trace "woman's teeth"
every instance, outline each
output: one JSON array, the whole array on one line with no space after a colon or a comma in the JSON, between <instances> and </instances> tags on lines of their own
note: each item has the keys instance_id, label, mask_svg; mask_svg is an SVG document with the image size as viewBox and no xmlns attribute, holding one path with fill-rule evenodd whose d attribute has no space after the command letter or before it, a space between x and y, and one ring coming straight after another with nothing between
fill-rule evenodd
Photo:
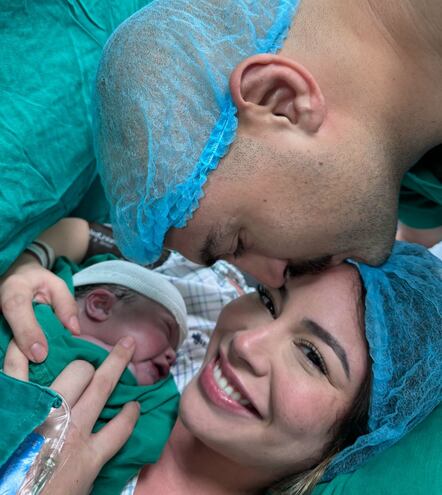
<instances>
[{"instance_id":1,"label":"woman's teeth","mask_svg":"<svg viewBox=\"0 0 442 495\"><path fill-rule=\"evenodd\" d=\"M214 365L213 375L215 380L218 386L230 397L234 400L240 403L241 405L246 406L250 405L250 402L246 399L242 397L240 393L236 390L234 388L222 374L221 370L218 364Z\"/></svg>"}]
</instances>

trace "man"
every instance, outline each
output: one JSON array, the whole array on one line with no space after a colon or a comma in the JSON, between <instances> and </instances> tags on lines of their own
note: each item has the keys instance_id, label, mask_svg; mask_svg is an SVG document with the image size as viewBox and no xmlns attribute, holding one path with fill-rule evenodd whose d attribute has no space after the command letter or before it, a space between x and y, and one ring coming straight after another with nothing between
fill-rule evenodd
<instances>
[{"instance_id":1,"label":"man","mask_svg":"<svg viewBox=\"0 0 442 495\"><path fill-rule=\"evenodd\" d=\"M222 257L271 286L280 287L288 274L321 269L350 257L375 265L387 258L396 232L399 188L405 173L424 156L423 168L407 186L428 196L431 225L418 218L412 227L438 228L442 224L441 161L426 162L425 154L442 142L442 31L442 4L438 1L327 1L263 0L258 1L155 1L120 26L105 48L97 78L95 122L97 159L113 210L113 225L125 256L142 263L154 260L165 246L177 250L194 261L210 263ZM13 316L24 287L10 282L0 295L3 309ZM31 357L30 347L39 334L30 321L14 316L21 335L19 345ZM67 327L73 307L61 304L61 295L55 293L58 314ZM26 293L37 292L38 281Z\"/></svg>"},{"instance_id":2,"label":"man","mask_svg":"<svg viewBox=\"0 0 442 495\"><path fill-rule=\"evenodd\" d=\"M442 5L437 1L388 2L380 1L304 1L218 2L155 2L119 26L105 49L97 79L96 143L99 163L113 209L113 223L124 254L143 263L156 258L164 245L199 263L212 263L219 258L226 259L270 286L279 287L288 274L321 269L350 257L375 265L382 263L390 252L397 224L398 197L403 176L427 151L442 142L442 87L440 83L442 72ZM442 165L439 159L424 163L420 175L407 177L407 187L427 196L430 207L410 227L439 228L442 224Z\"/></svg>"}]
</instances>

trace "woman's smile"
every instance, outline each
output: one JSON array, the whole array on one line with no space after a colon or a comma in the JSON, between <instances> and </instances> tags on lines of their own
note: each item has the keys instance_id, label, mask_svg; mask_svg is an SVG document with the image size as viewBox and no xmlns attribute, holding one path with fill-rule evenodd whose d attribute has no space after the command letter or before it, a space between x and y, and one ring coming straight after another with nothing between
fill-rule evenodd
<instances>
[{"instance_id":1,"label":"woman's smile","mask_svg":"<svg viewBox=\"0 0 442 495\"><path fill-rule=\"evenodd\" d=\"M220 408L228 412L246 417L261 417L249 398L249 396L239 378L232 369L227 364L221 354L212 359L206 364L199 377L199 384L204 394L211 403Z\"/></svg>"},{"instance_id":2,"label":"woman's smile","mask_svg":"<svg viewBox=\"0 0 442 495\"><path fill-rule=\"evenodd\" d=\"M266 466L270 469L283 466L289 472L294 468L305 469L321 456L324 446L330 441L335 424L346 414L360 387L366 373L368 360L365 338L359 315L361 287L356 269L348 265L340 266L318 275L309 275L290 280L283 290L259 288L258 292L241 297L224 308L207 351L207 359L199 374L184 391L180 407L181 420L192 433L219 453L252 466ZM272 456L272 467L268 464Z\"/></svg>"}]
</instances>

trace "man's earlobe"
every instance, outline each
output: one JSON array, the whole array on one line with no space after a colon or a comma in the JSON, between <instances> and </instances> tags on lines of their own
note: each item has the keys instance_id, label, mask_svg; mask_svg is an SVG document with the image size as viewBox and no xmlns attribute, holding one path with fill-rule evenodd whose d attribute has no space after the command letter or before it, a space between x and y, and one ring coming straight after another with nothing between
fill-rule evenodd
<instances>
[{"instance_id":1,"label":"man's earlobe","mask_svg":"<svg viewBox=\"0 0 442 495\"><path fill-rule=\"evenodd\" d=\"M111 316L114 305L117 300L116 296L108 290L103 288L97 288L88 293L85 297L84 305L84 309L88 317L94 321L101 322L106 321Z\"/></svg>"},{"instance_id":2,"label":"man's earlobe","mask_svg":"<svg viewBox=\"0 0 442 495\"><path fill-rule=\"evenodd\" d=\"M265 115L278 119L286 119L286 122L308 133L314 133L318 131L324 121L326 113L325 100L317 83L311 74L301 65L289 58L271 54L251 56L242 62L234 69L230 81L230 88L233 99L238 109L238 114L246 119L260 118Z\"/></svg>"}]
</instances>

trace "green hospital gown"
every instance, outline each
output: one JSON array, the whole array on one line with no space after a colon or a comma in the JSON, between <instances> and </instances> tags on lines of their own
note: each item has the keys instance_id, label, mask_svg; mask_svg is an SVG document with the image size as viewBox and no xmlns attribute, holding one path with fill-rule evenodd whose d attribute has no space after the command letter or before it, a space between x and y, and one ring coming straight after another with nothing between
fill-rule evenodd
<instances>
[{"instance_id":1,"label":"green hospital gown","mask_svg":"<svg viewBox=\"0 0 442 495\"><path fill-rule=\"evenodd\" d=\"M126 444L102 469L94 485L93 495L119 494L126 482L135 475L142 466L157 461L175 423L179 400L179 394L172 376L149 386L138 386L133 375L126 369L95 425L94 432L98 430L117 414L125 403L136 400L140 403L140 417L134 431ZM39 365L30 365L30 381L48 387L69 362L78 359L86 360L96 367L100 365L108 353L102 348L73 336L62 325L48 305L35 305L36 316L47 337L49 346L49 355L45 362ZM12 453L21 441L36 425L32 423L33 406L28 402L25 408L14 405L16 401L9 391L12 383L19 387L23 387L16 399L21 401L26 395L26 389L40 401L40 416L44 418L50 405L57 400L55 396L44 389L0 376L0 392L8 393L10 400L3 404L3 413L0 417L8 422L2 425L2 430L10 432L9 444L0 443L0 459L6 460ZM56 263L55 272L64 279L72 291L72 275L81 268L61 257ZM3 365L4 355L12 333L2 316L0 323L0 365ZM88 263L113 259L111 255L93 257ZM23 421L27 422L23 428Z\"/></svg>"},{"instance_id":2,"label":"green hospital gown","mask_svg":"<svg viewBox=\"0 0 442 495\"><path fill-rule=\"evenodd\" d=\"M438 227L442 225L442 144L427 153L404 177L400 193L399 204L399 219L407 226L418 229L428 229Z\"/></svg>"},{"instance_id":3,"label":"green hospital gown","mask_svg":"<svg viewBox=\"0 0 442 495\"><path fill-rule=\"evenodd\" d=\"M111 33L123 21L151 0L2 0L0 6L0 175L2 179L0 191L0 207L2 222L0 232L0 274L4 272L30 242L61 218L68 216L79 216L88 220L100 222L109 221L107 202L97 173L92 141L92 99L96 71L103 47Z\"/></svg>"}]
</instances>

